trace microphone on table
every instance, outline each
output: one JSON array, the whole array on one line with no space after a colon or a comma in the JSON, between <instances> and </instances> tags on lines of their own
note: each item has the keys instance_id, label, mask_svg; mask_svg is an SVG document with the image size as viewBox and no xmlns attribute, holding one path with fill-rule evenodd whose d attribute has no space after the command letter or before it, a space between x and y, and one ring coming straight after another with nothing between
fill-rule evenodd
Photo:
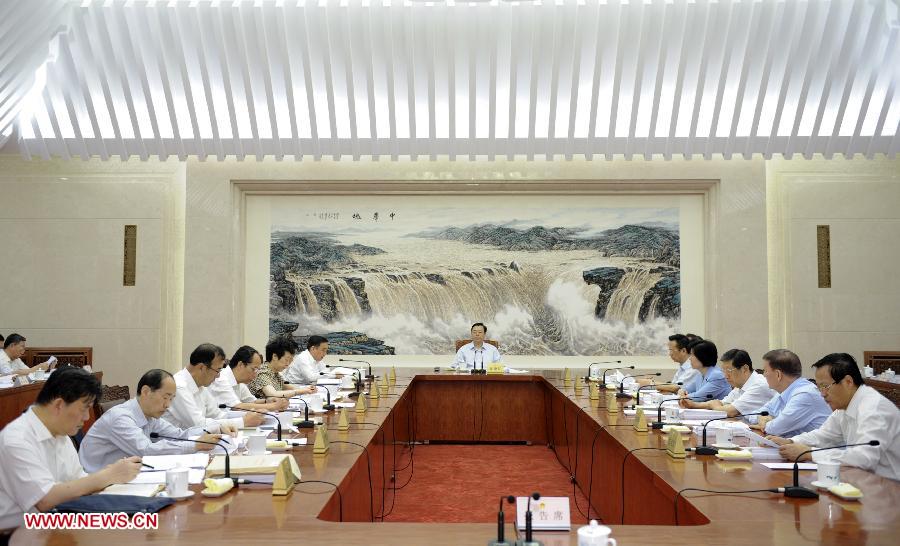
<instances>
[{"instance_id":1,"label":"microphone on table","mask_svg":"<svg viewBox=\"0 0 900 546\"><path fill-rule=\"evenodd\" d=\"M707 425L711 422L731 418L727 416L708 420L703 424L702 437L702 445L697 447L694 451L698 455L714 455L718 453L718 448L707 446L707 432L706 434ZM769 412L764 410L759 412L744 414L740 415L743 417L756 415L763 416L768 416Z\"/></svg>"},{"instance_id":2,"label":"microphone on table","mask_svg":"<svg viewBox=\"0 0 900 546\"><path fill-rule=\"evenodd\" d=\"M515 497L511 495L503 497L500 497L500 502L498 514L498 525L497 540L489 542L488 546L511 546L505 539L504 529L505 525L505 518L503 508L504 500L510 504L515 503Z\"/></svg>"},{"instance_id":3,"label":"microphone on table","mask_svg":"<svg viewBox=\"0 0 900 546\"><path fill-rule=\"evenodd\" d=\"M362 379L362 374L356 369L352 369L354 374L356 374L356 378L354 380L356 391L346 395L350 398L356 398L360 395L361 391ZM330 365L326 365L327 368L333 368ZM324 373L320 372L320 375L325 375Z\"/></svg>"},{"instance_id":4,"label":"microphone on table","mask_svg":"<svg viewBox=\"0 0 900 546\"><path fill-rule=\"evenodd\" d=\"M617 360L613 361L603 361L593 362L589 364L587 372L587 376L585 377L585 381L590 380L593 367L597 365L604 364L621 364L621 360ZM629 367L633 369L633 366ZM616 368L611 368L614 369Z\"/></svg>"},{"instance_id":5,"label":"microphone on table","mask_svg":"<svg viewBox=\"0 0 900 546\"><path fill-rule=\"evenodd\" d=\"M637 389L635 400L635 407L640 405L640 391L645 388L652 387L671 385L675 385L682 386L682 382L673 383L669 382L664 383L643 385Z\"/></svg>"},{"instance_id":6,"label":"microphone on table","mask_svg":"<svg viewBox=\"0 0 900 546\"><path fill-rule=\"evenodd\" d=\"M878 446L881 444L877 439L866 442L842 445L829 447L810 449L799 454L794 460L793 473L793 485L780 488L776 492L783 492L785 497L796 498L819 498L819 493L805 487L799 486L799 468L798 463L800 458L804 455L813 452L859 446Z\"/></svg>"},{"instance_id":7,"label":"microphone on table","mask_svg":"<svg viewBox=\"0 0 900 546\"><path fill-rule=\"evenodd\" d=\"M376 375L373 375L371 363L367 361L339 358L339 362L344 362L363 363L368 365L368 373L365 377L370 380L375 379Z\"/></svg>"},{"instance_id":8,"label":"microphone on table","mask_svg":"<svg viewBox=\"0 0 900 546\"><path fill-rule=\"evenodd\" d=\"M271 413L248 409L235 407L223 403L218 406L221 409L228 409L234 411L241 411L250 412L273 417L276 419L277 429L277 438L280 442L282 439L282 429L280 421L276 415Z\"/></svg>"},{"instance_id":9,"label":"microphone on table","mask_svg":"<svg viewBox=\"0 0 900 546\"><path fill-rule=\"evenodd\" d=\"M640 374L628 375L624 376L622 381L619 385L619 391L616 395L617 398L631 398L631 395L626 394L624 391L624 380L628 378L649 377L653 377L662 376L661 371L656 373Z\"/></svg>"},{"instance_id":10,"label":"microphone on table","mask_svg":"<svg viewBox=\"0 0 900 546\"><path fill-rule=\"evenodd\" d=\"M684 397L670 397L672 398L663 399L660 403L657 408L657 420L652 425L652 429L662 429L665 424L662 420L662 409L665 402L677 400L680 400ZM708 394L703 397L686 397L692 400L696 399L707 400L712 399L712 394Z\"/></svg>"},{"instance_id":11,"label":"microphone on table","mask_svg":"<svg viewBox=\"0 0 900 546\"><path fill-rule=\"evenodd\" d=\"M527 508L525 515L525 540L517 543L521 546L541 545L541 543L533 541L532 516L531 508L530 507L532 499L539 500L541 495L537 492L535 492L530 496L528 497Z\"/></svg>"},{"instance_id":12,"label":"microphone on table","mask_svg":"<svg viewBox=\"0 0 900 546\"><path fill-rule=\"evenodd\" d=\"M323 407L324 410L329 411L333 410L337 407L331 403L331 399L330 390L325 385L326 396L327 394L327 400ZM320 375L328 375L323 372L319 372Z\"/></svg>"},{"instance_id":13,"label":"microphone on table","mask_svg":"<svg viewBox=\"0 0 900 546\"><path fill-rule=\"evenodd\" d=\"M156 432L152 432L148 435L152 439L165 439L180 442L191 442L217 446L222 447L224 452L225 459L224 478L231 478L230 471L230 458L227 447L220 442L212 442L197 440L192 440L184 438L180 438L161 435Z\"/></svg>"},{"instance_id":14,"label":"microphone on table","mask_svg":"<svg viewBox=\"0 0 900 546\"><path fill-rule=\"evenodd\" d=\"M635 366L630 366L619 368L614 368L604 369L602 374L602 378L599 387L602 389L606 390L606 374L610 371L621 369L635 369Z\"/></svg>"}]
</instances>

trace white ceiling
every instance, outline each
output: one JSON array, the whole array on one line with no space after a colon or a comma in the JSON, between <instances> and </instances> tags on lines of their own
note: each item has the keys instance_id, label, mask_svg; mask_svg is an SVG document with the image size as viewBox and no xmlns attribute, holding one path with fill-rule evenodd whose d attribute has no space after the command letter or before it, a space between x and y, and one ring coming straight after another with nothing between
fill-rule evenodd
<instances>
[{"instance_id":1,"label":"white ceiling","mask_svg":"<svg viewBox=\"0 0 900 546\"><path fill-rule=\"evenodd\" d=\"M895 154L898 150L900 59L898 8L896 0L592 0L445 2L391 0L122 1L0 0L0 134L17 139L19 151L27 157L217 157L386 157L573 157L734 155Z\"/></svg>"}]
</instances>

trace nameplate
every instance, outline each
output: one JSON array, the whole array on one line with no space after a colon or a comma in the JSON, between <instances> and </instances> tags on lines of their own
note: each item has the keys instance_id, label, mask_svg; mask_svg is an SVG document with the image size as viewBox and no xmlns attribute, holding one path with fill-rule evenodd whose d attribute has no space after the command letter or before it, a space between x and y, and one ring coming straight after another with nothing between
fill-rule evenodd
<instances>
[{"instance_id":1,"label":"nameplate","mask_svg":"<svg viewBox=\"0 0 900 546\"><path fill-rule=\"evenodd\" d=\"M504 374L504 365L501 363L489 363L486 369L488 374Z\"/></svg>"},{"instance_id":2,"label":"nameplate","mask_svg":"<svg viewBox=\"0 0 900 546\"><path fill-rule=\"evenodd\" d=\"M536 531L567 531L571 530L569 497L541 497L538 501L531 499L532 523L532 529ZM517 497L516 501L517 515L516 523L519 530L525 530L525 514L527 510L529 497Z\"/></svg>"}]
</instances>

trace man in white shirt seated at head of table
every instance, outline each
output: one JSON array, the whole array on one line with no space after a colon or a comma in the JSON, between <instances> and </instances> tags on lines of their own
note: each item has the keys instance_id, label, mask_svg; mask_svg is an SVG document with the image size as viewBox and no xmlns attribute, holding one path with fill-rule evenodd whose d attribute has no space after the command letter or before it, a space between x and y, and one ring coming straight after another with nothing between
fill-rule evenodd
<instances>
[{"instance_id":1,"label":"man in white shirt seated at head of table","mask_svg":"<svg viewBox=\"0 0 900 546\"><path fill-rule=\"evenodd\" d=\"M800 460L811 460L816 462L831 461L860 468L893 480L900 480L900 412L895 404L871 387L865 385L857 363L848 353L834 353L826 356L814 364L816 382L826 401L834 411L819 429L793 436L789 439L769 435L770 439L781 445L780 452L783 457L792 461L809 449L837 446L879 440L879 446L861 446L807 453Z\"/></svg>"},{"instance_id":2,"label":"man in white shirt seated at head of table","mask_svg":"<svg viewBox=\"0 0 900 546\"><path fill-rule=\"evenodd\" d=\"M489 364L493 363L500 362L501 358L499 350L493 345L485 342L485 338L487 330L486 326L479 322L472 325L470 330L472 338L471 342L463 346L458 350L452 367L461 370L486 369Z\"/></svg>"},{"instance_id":3,"label":"man in white shirt seated at head of table","mask_svg":"<svg viewBox=\"0 0 900 546\"><path fill-rule=\"evenodd\" d=\"M757 412L778 393L769 387L765 377L755 372L752 366L752 360L746 351L739 349L730 349L720 359L720 366L727 381L733 388L723 399L700 402L688 399L680 400L682 407L697 409L707 409L725 411L729 417L738 417L742 415Z\"/></svg>"},{"instance_id":4,"label":"man in white shirt seated at head of table","mask_svg":"<svg viewBox=\"0 0 900 546\"><path fill-rule=\"evenodd\" d=\"M227 418L227 411L219 408L219 404L207 388L219 375L225 364L225 354L222 348L210 343L205 343L198 346L189 356L190 365L173 375L177 386L177 394L163 417L178 428L202 427L209 433L235 434L238 429L259 426L264 420L264 416L256 413L246 412L243 417Z\"/></svg>"},{"instance_id":5,"label":"man in white shirt seated at head of table","mask_svg":"<svg viewBox=\"0 0 900 546\"><path fill-rule=\"evenodd\" d=\"M182 454L216 449L215 445L187 441L192 438L204 442L217 443L222 436L218 434L206 434L202 427L181 429L160 418L176 396L176 383L171 373L160 369L154 369L145 373L138 382L137 389L138 396L108 410L91 427L81 443L79 457L86 471L93 471L122 458L133 456ZM164 436L182 439L186 441L163 439L152 440L149 435L154 432Z\"/></svg>"},{"instance_id":6,"label":"man in white shirt seated at head of table","mask_svg":"<svg viewBox=\"0 0 900 546\"><path fill-rule=\"evenodd\" d=\"M91 406L101 394L100 382L91 374L83 369L66 366L54 372L43 386L36 399L35 404L0 431L0 459L4 468L0 474L0 529L9 529L23 525L24 512L47 511L61 503L99 491L113 484L129 482L136 477L141 467L140 458L134 457L119 460L92 474L85 474L70 436L75 435L89 417Z\"/></svg>"}]
</instances>

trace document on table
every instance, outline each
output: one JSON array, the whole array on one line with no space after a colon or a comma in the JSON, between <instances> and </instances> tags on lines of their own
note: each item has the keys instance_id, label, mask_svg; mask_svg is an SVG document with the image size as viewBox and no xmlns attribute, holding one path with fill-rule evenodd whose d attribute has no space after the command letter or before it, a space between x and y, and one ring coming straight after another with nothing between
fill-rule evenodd
<instances>
[{"instance_id":1,"label":"document on table","mask_svg":"<svg viewBox=\"0 0 900 546\"><path fill-rule=\"evenodd\" d=\"M772 470L793 470L794 463L760 463L764 466ZM817 470L817 463L798 463L799 470Z\"/></svg>"},{"instance_id":2,"label":"document on table","mask_svg":"<svg viewBox=\"0 0 900 546\"><path fill-rule=\"evenodd\" d=\"M153 497L165 488L162 484L166 482L163 478L163 482L157 483L139 483L133 482L126 484L114 484L109 486L100 492L100 494L123 495L147 497Z\"/></svg>"},{"instance_id":3,"label":"document on table","mask_svg":"<svg viewBox=\"0 0 900 546\"><path fill-rule=\"evenodd\" d=\"M751 430L746 430L742 432L747 438L753 442L757 442L761 445L774 448L780 448L779 444L767 439L761 435L757 434Z\"/></svg>"},{"instance_id":4,"label":"document on table","mask_svg":"<svg viewBox=\"0 0 900 546\"><path fill-rule=\"evenodd\" d=\"M132 484L166 484L166 471L155 470L157 471L150 471L140 472L135 479L128 483ZM205 470L202 468L190 468L188 479L190 484L200 484L204 477Z\"/></svg>"},{"instance_id":5,"label":"document on table","mask_svg":"<svg viewBox=\"0 0 900 546\"><path fill-rule=\"evenodd\" d=\"M150 455L142 457L142 462L147 465L153 467L152 470L161 471L172 469L177 467L190 468L205 468L209 462L209 455L206 453L195 453L191 454L167 455Z\"/></svg>"}]
</instances>

